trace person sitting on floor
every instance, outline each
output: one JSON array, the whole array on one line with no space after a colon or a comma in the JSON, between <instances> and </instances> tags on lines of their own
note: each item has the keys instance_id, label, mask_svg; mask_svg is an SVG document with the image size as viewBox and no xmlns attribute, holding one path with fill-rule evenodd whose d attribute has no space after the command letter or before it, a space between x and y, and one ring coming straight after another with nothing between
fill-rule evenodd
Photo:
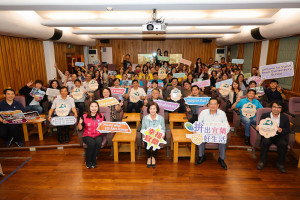
<instances>
[{"instance_id":1,"label":"person sitting on floor","mask_svg":"<svg viewBox=\"0 0 300 200\"><path fill-rule=\"evenodd\" d=\"M20 147L24 146L23 142L22 141L22 134L20 131L21 125L19 124L8 124L8 122L0 117L0 137L4 139L6 148L7 147L9 147L13 141ZM23 105L19 102L15 100L15 92L14 90L9 88L10 89L5 89L3 93L5 98L5 100L1 101L0 104L0 111L7 111L20 110L25 113L25 109Z\"/></svg>"},{"instance_id":2,"label":"person sitting on floor","mask_svg":"<svg viewBox=\"0 0 300 200\"><path fill-rule=\"evenodd\" d=\"M287 115L281 113L283 108L283 103L280 101L273 101L271 104L271 109L272 109L270 113L266 113L261 116L260 121L267 118L270 118L276 122L278 127L278 130L275 136L268 138L263 137L265 136L261 136L260 160L257 166L259 170L263 169L266 163L267 159L267 155L269 148L271 144L275 144L277 147L278 156L277 163L276 165L280 172L285 173L286 171L284 167L284 163L286 155L288 148L288 140L287 136L290 132L290 123L289 119ZM259 126L256 126L256 130L259 131Z\"/></svg>"}]
</instances>

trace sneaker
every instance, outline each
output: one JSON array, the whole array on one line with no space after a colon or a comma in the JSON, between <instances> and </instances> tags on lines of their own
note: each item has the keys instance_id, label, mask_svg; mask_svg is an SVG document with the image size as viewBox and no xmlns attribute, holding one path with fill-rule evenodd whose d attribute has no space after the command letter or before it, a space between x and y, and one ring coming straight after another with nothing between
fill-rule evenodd
<instances>
[{"instance_id":1,"label":"sneaker","mask_svg":"<svg viewBox=\"0 0 300 200\"><path fill-rule=\"evenodd\" d=\"M93 168L97 168L97 163L92 163L91 167Z\"/></svg>"},{"instance_id":2,"label":"sneaker","mask_svg":"<svg viewBox=\"0 0 300 200\"><path fill-rule=\"evenodd\" d=\"M18 147L23 147L24 146L23 142L19 141L20 142L14 142L16 143Z\"/></svg>"},{"instance_id":3,"label":"sneaker","mask_svg":"<svg viewBox=\"0 0 300 200\"><path fill-rule=\"evenodd\" d=\"M11 138L5 141L5 146L8 147L10 146L13 140L13 137L11 137Z\"/></svg>"},{"instance_id":4,"label":"sneaker","mask_svg":"<svg viewBox=\"0 0 300 200\"><path fill-rule=\"evenodd\" d=\"M86 163L86 168L88 169L92 168L92 164L90 163Z\"/></svg>"}]
</instances>

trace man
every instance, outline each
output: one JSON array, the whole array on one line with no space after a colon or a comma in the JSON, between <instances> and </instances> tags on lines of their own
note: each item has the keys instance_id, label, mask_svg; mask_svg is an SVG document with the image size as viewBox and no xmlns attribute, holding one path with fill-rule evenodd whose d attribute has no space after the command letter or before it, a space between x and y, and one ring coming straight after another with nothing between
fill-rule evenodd
<instances>
[{"instance_id":1,"label":"man","mask_svg":"<svg viewBox=\"0 0 300 200\"><path fill-rule=\"evenodd\" d=\"M135 73L136 72L132 71L132 65L129 65L128 68L128 72L126 73L131 75L132 78L135 74Z\"/></svg>"},{"instance_id":2,"label":"man","mask_svg":"<svg viewBox=\"0 0 300 200\"><path fill-rule=\"evenodd\" d=\"M230 126L227 120L227 118L225 112L219 109L219 104L218 99L214 98L209 99L208 108L210 109L206 109L201 112L198 118L198 122L201 123L207 123L211 122L224 123L226 124L226 134L228 134L230 130ZM225 162L225 158L226 144L221 144L220 142L219 147L219 155L218 162L221 166L223 169L227 170L227 166ZM202 143L198 146L199 150L199 157L196 163L197 165L201 164L206 160L205 153L205 143Z\"/></svg>"},{"instance_id":3,"label":"man","mask_svg":"<svg viewBox=\"0 0 300 200\"><path fill-rule=\"evenodd\" d=\"M20 147L25 145L22 142L20 130L20 125L18 124L8 124L8 122L0 117L0 137L4 139L5 141L5 146L8 147L10 146L12 141L13 141L14 139L15 143ZM19 102L14 100L15 96L15 91L12 89L5 89L3 95L4 93L5 100L1 101L0 104L0 111L5 111L20 110L25 113L25 109L23 105Z\"/></svg>"},{"instance_id":4,"label":"man","mask_svg":"<svg viewBox=\"0 0 300 200\"><path fill-rule=\"evenodd\" d=\"M162 84L162 88L163 86L163 81L159 79L158 78L158 72L154 72L153 75L153 79L148 82L152 83L153 80L155 80L159 83Z\"/></svg>"},{"instance_id":5,"label":"man","mask_svg":"<svg viewBox=\"0 0 300 200\"><path fill-rule=\"evenodd\" d=\"M209 69L210 68L214 65L213 60L213 58L209 58L209 61L207 65Z\"/></svg>"},{"instance_id":6,"label":"man","mask_svg":"<svg viewBox=\"0 0 300 200\"><path fill-rule=\"evenodd\" d=\"M124 70L126 71L128 68L130 64L131 66L130 58L130 54L126 54L126 58L124 54L121 61L121 62L123 65Z\"/></svg>"},{"instance_id":7,"label":"man","mask_svg":"<svg viewBox=\"0 0 300 200\"><path fill-rule=\"evenodd\" d=\"M77 74L72 74L71 77L71 81L67 81L67 79L65 79L64 86L66 86L68 88L69 94L75 87L75 81L79 79L78 78ZM87 75L91 76L90 74Z\"/></svg>"},{"instance_id":8,"label":"man","mask_svg":"<svg viewBox=\"0 0 300 200\"><path fill-rule=\"evenodd\" d=\"M255 95L256 95L256 91L252 89L249 89L247 92L247 98L242 99L238 98L236 102L232 105L232 108L238 108L242 109L244 105L250 102L256 106L256 110L259 108L263 108L263 107L260 102L256 99L254 99ZM252 117L248 118L244 116L242 110L241 111L241 121L243 122L245 130L245 143L246 145L250 145L250 128L251 124L255 125L256 123L256 114Z\"/></svg>"},{"instance_id":9,"label":"man","mask_svg":"<svg viewBox=\"0 0 300 200\"><path fill-rule=\"evenodd\" d=\"M260 120L262 120L266 118L270 118L277 123L278 127L278 130L275 136L270 138L261 137L261 141L260 160L257 166L259 170L263 169L266 163L267 159L267 155L269 148L271 144L275 144L277 146L278 158L277 163L276 165L280 172L285 173L286 171L284 167L284 163L286 155L288 148L288 140L287 136L290 132L290 125L289 118L285 114L281 114L281 113L283 106L282 102L278 101L273 101L271 104L271 109L272 109L270 113L266 113L261 116ZM258 132L259 131L259 127L257 126L256 128Z\"/></svg>"},{"instance_id":10,"label":"man","mask_svg":"<svg viewBox=\"0 0 300 200\"><path fill-rule=\"evenodd\" d=\"M159 97L160 93L160 90L157 88L155 88L152 90L151 97L148 97L150 98L144 100L144 106L147 107L153 102L155 101L153 100L163 100Z\"/></svg>"},{"instance_id":11,"label":"man","mask_svg":"<svg viewBox=\"0 0 300 200\"><path fill-rule=\"evenodd\" d=\"M133 88L130 87L128 93L126 94L126 98L129 98L129 104L128 102L127 112L130 113L131 113L133 108L135 108L135 112L138 113L142 112L140 110L143 105L143 100L146 99L146 94L144 90L144 89L139 87L139 84L137 80L133 80L132 83Z\"/></svg>"},{"instance_id":12,"label":"man","mask_svg":"<svg viewBox=\"0 0 300 200\"><path fill-rule=\"evenodd\" d=\"M32 90L32 88L29 88L33 85L33 81L30 81L27 85L20 89L19 92L21 95L25 95L26 105L25 110L26 112L31 111L36 111L40 114L41 114L43 110L42 103L47 100L46 95L43 96L43 98L41 98L38 96L33 97L30 94ZM46 93L46 92L43 88L42 90L43 82L40 80L36 80L34 84L35 84L35 88L40 90Z\"/></svg>"},{"instance_id":13,"label":"man","mask_svg":"<svg viewBox=\"0 0 300 200\"><path fill-rule=\"evenodd\" d=\"M219 62L220 68L225 67L227 67L227 65L225 61L225 57L222 57L221 60L220 64Z\"/></svg>"},{"instance_id":14,"label":"man","mask_svg":"<svg viewBox=\"0 0 300 200\"><path fill-rule=\"evenodd\" d=\"M214 70L216 70L220 69L220 65L219 65L218 61L214 61L214 65L213 66Z\"/></svg>"},{"instance_id":15,"label":"man","mask_svg":"<svg viewBox=\"0 0 300 200\"><path fill-rule=\"evenodd\" d=\"M166 100L168 101L175 102L180 104L178 112L180 113L184 113L185 111L185 105L183 101L183 92L181 88L181 87L178 86L178 79L176 78L172 78L171 83L171 87L167 87L166 94ZM171 99L171 93L173 89L174 89L176 88L181 91L181 96L179 100L175 101Z\"/></svg>"},{"instance_id":16,"label":"man","mask_svg":"<svg viewBox=\"0 0 300 200\"><path fill-rule=\"evenodd\" d=\"M282 101L286 100L286 98L284 93L282 87L281 88L278 84L278 81L274 79L273 78L270 82L270 87L264 90L265 94L269 103L270 102L277 100L280 101L284 102Z\"/></svg>"},{"instance_id":17,"label":"man","mask_svg":"<svg viewBox=\"0 0 300 200\"><path fill-rule=\"evenodd\" d=\"M167 76L167 77L164 81L164 87L167 88L167 86L171 86L171 81L173 78L173 74L172 73L168 73Z\"/></svg>"},{"instance_id":18,"label":"man","mask_svg":"<svg viewBox=\"0 0 300 200\"><path fill-rule=\"evenodd\" d=\"M251 68L251 76L259 76L259 72L258 67L254 66Z\"/></svg>"},{"instance_id":19,"label":"man","mask_svg":"<svg viewBox=\"0 0 300 200\"><path fill-rule=\"evenodd\" d=\"M198 109L203 106L195 105L190 105L189 107L188 105L187 112L192 115L191 119L189 119L189 122L193 123L197 120L198 116ZM200 92L200 88L196 85L193 85L191 88L191 97L207 97L207 95L205 95Z\"/></svg>"}]
</instances>

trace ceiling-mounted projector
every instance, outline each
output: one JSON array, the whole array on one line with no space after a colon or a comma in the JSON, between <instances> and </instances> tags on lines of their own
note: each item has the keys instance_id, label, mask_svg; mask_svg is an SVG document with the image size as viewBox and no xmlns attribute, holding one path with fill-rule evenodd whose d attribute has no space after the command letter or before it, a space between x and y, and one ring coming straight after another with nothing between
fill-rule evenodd
<instances>
[{"instance_id":1,"label":"ceiling-mounted projector","mask_svg":"<svg viewBox=\"0 0 300 200\"><path fill-rule=\"evenodd\" d=\"M142 29L143 33L153 33L157 34L160 33L165 33L167 26L166 22L165 24L164 22L164 18L163 20L161 19L162 17L158 19L156 17L156 9L153 9L153 12L152 21L149 22L143 25L142 24Z\"/></svg>"}]
</instances>

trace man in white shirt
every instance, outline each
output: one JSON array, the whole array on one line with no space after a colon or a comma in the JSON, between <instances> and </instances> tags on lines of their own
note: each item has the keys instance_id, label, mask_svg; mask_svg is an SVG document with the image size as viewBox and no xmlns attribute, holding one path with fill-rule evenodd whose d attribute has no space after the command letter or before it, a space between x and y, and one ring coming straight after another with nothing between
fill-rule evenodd
<instances>
[{"instance_id":1,"label":"man in white shirt","mask_svg":"<svg viewBox=\"0 0 300 200\"><path fill-rule=\"evenodd\" d=\"M212 98L209 100L208 107L210 109L206 109L201 112L198 118L198 122L201 123L207 123L211 122L220 123L225 123L226 125L226 133L228 134L230 130L230 126L227 119L225 112L219 109L219 103L217 99L216 98ZM220 142L219 147L219 157L218 162L221 166L222 168L226 170L227 166L224 160L225 158L226 144L221 144ZM205 143L202 143L198 146L199 150L199 157L196 163L197 165L201 164L206 160L205 153Z\"/></svg>"},{"instance_id":2,"label":"man in white shirt","mask_svg":"<svg viewBox=\"0 0 300 200\"><path fill-rule=\"evenodd\" d=\"M127 99L129 96L129 102L127 108L127 112L130 113L131 113L133 108L135 108L135 112L138 113L139 113L142 111L140 110L143 105L143 101L146 97L147 96L143 88L140 88L139 85L138 80L133 80L132 82L133 88L129 88L129 90L126 96Z\"/></svg>"}]
</instances>

